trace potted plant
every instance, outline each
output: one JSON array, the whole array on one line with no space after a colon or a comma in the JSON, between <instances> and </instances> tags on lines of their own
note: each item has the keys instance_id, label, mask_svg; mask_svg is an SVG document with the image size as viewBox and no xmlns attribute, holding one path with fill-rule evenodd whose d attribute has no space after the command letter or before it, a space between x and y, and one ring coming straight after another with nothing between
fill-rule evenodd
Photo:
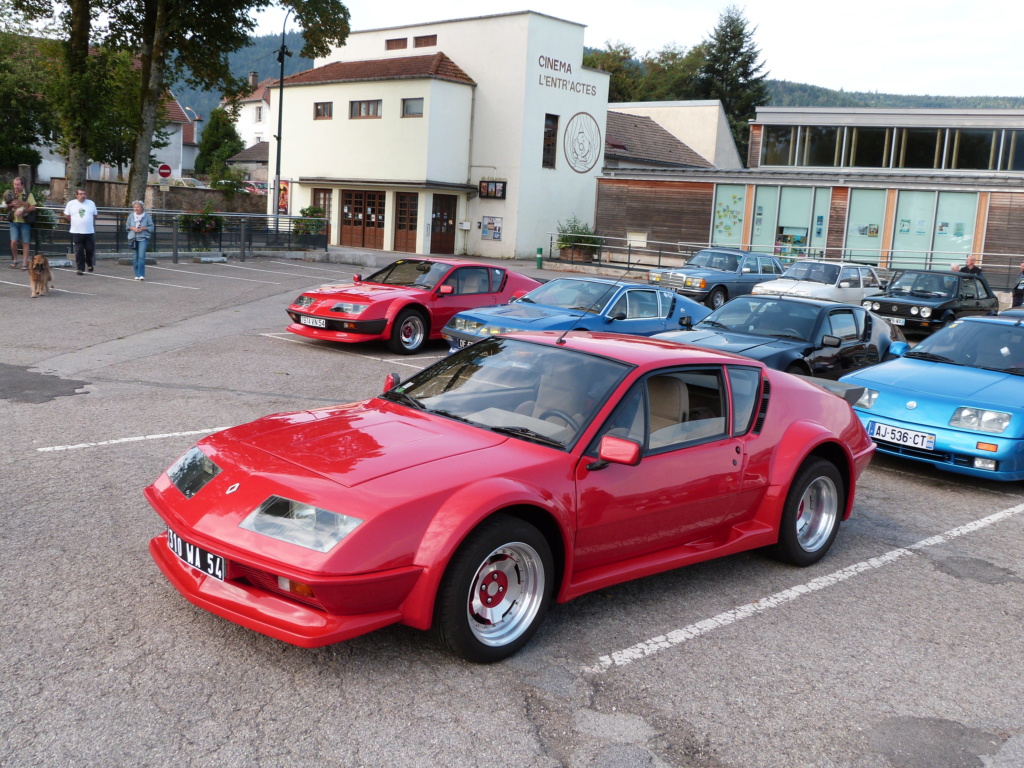
<instances>
[{"instance_id":1,"label":"potted plant","mask_svg":"<svg viewBox=\"0 0 1024 768\"><path fill-rule=\"evenodd\" d=\"M218 238L223 228L224 222L223 216L214 213L212 205L208 201L202 210L185 212L178 220L178 228L179 232L189 233L190 247L194 240L200 248L208 248L213 239Z\"/></svg>"},{"instance_id":2,"label":"potted plant","mask_svg":"<svg viewBox=\"0 0 1024 768\"><path fill-rule=\"evenodd\" d=\"M300 209L300 218L293 221L292 226L292 232L296 237L298 244L305 247L316 247L323 244L322 238L326 233L326 211L322 208L315 205Z\"/></svg>"},{"instance_id":3,"label":"potted plant","mask_svg":"<svg viewBox=\"0 0 1024 768\"><path fill-rule=\"evenodd\" d=\"M559 249L560 259L572 261L592 261L602 245L603 240L589 225L574 215L564 223L559 221L557 227L557 236L555 246Z\"/></svg>"}]
</instances>

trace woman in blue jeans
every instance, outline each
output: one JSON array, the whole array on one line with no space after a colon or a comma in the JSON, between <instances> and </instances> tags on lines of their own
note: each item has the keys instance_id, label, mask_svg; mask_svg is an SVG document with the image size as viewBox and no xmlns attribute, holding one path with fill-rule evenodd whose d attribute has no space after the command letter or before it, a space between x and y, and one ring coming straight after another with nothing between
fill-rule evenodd
<instances>
[{"instance_id":1,"label":"woman in blue jeans","mask_svg":"<svg viewBox=\"0 0 1024 768\"><path fill-rule=\"evenodd\" d=\"M155 226L151 215L146 211L142 201L137 200L132 203L133 213L128 214L126 223L127 235L130 244L134 251L133 265L134 269L134 280L145 281L145 272L146 254L148 243Z\"/></svg>"}]
</instances>

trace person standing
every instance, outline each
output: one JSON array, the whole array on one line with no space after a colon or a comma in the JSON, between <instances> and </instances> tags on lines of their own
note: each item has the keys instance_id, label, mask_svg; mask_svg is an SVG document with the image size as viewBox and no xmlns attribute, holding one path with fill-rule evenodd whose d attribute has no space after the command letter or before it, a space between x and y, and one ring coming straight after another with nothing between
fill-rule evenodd
<instances>
[{"instance_id":1,"label":"person standing","mask_svg":"<svg viewBox=\"0 0 1024 768\"><path fill-rule=\"evenodd\" d=\"M77 274L82 276L84 269L93 272L94 268L95 246L95 220L98 214L95 204L86 198L86 190L77 188L75 199L68 202L64 210L64 215L70 222L70 231L75 249Z\"/></svg>"},{"instance_id":2,"label":"person standing","mask_svg":"<svg viewBox=\"0 0 1024 768\"><path fill-rule=\"evenodd\" d=\"M134 279L138 281L145 281L145 273L146 254L149 240L155 227L152 216L145 209L144 203L139 199L132 203L133 213L128 214L126 223L127 235L130 244L134 251L133 265L134 269Z\"/></svg>"},{"instance_id":3,"label":"person standing","mask_svg":"<svg viewBox=\"0 0 1024 768\"><path fill-rule=\"evenodd\" d=\"M22 249L22 270L27 270L29 262L29 254L31 238L31 225L25 220L25 216L36 210L36 202L31 192L26 190L24 180L20 177L15 177L12 181L12 189L4 193L4 201L7 207L10 225L12 262L10 268L17 268L18 259L19 241Z\"/></svg>"},{"instance_id":4,"label":"person standing","mask_svg":"<svg viewBox=\"0 0 1024 768\"><path fill-rule=\"evenodd\" d=\"M1020 265L1020 271L1016 279L1015 285L1012 290L1012 300L1011 307L1017 307L1024 306L1024 261L1022 261Z\"/></svg>"},{"instance_id":5,"label":"person standing","mask_svg":"<svg viewBox=\"0 0 1024 768\"><path fill-rule=\"evenodd\" d=\"M976 265L976 256L972 254L967 257L966 264L958 270L963 273L976 274L974 275L981 274L982 268Z\"/></svg>"}]
</instances>

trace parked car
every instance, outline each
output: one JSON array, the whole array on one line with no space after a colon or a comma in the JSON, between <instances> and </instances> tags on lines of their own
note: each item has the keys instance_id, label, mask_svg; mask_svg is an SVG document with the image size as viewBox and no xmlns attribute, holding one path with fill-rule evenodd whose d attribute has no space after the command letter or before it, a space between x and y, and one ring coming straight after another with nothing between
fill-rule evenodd
<instances>
[{"instance_id":1,"label":"parked car","mask_svg":"<svg viewBox=\"0 0 1024 768\"><path fill-rule=\"evenodd\" d=\"M286 310L292 321L287 330L308 338L341 342L386 341L394 352L407 355L417 352L428 339L441 339L441 328L457 313L472 308L506 303L540 285L538 281L521 274L490 265L451 259L427 258L409 258L398 260L364 279L356 274L353 285L330 285L304 291Z\"/></svg>"},{"instance_id":2,"label":"parked car","mask_svg":"<svg viewBox=\"0 0 1024 768\"><path fill-rule=\"evenodd\" d=\"M785 271L777 257L753 253L737 249L710 248L699 251L681 267L650 271L648 281L671 289L694 300L703 302L713 309L718 309L730 298L751 293L755 285L781 276Z\"/></svg>"},{"instance_id":3,"label":"parked car","mask_svg":"<svg viewBox=\"0 0 1024 768\"><path fill-rule=\"evenodd\" d=\"M999 300L981 274L928 270L906 270L895 275L883 293L864 299L863 306L885 317L892 324L901 326L907 331L932 332L961 317L992 314L999 309Z\"/></svg>"},{"instance_id":4,"label":"parked car","mask_svg":"<svg viewBox=\"0 0 1024 768\"><path fill-rule=\"evenodd\" d=\"M706 307L670 291L644 285L623 284L616 281L594 278L558 278L538 287L515 302L505 306L480 308L459 313L450 320L441 332L453 351L486 337L522 330L562 330L579 329L648 336L685 325L705 317L710 311Z\"/></svg>"},{"instance_id":5,"label":"parked car","mask_svg":"<svg viewBox=\"0 0 1024 768\"><path fill-rule=\"evenodd\" d=\"M245 181L244 186L246 191L252 194L267 195L269 192L269 182L251 181Z\"/></svg>"},{"instance_id":6,"label":"parked car","mask_svg":"<svg viewBox=\"0 0 1024 768\"><path fill-rule=\"evenodd\" d=\"M271 416L206 437L183 455L144 492L167 528L150 541L150 553L171 584L195 605L270 637L307 648L336 643L394 623L434 632L446 648L473 662L493 662L511 655L528 641L550 606L614 584L740 551L767 547L788 564L811 565L827 552L854 503L857 481L875 450L848 403L808 381L767 370L759 363L647 338L601 333L531 333L484 340L447 357L396 386L394 375L382 394L364 402Z\"/></svg>"},{"instance_id":7,"label":"parked car","mask_svg":"<svg viewBox=\"0 0 1024 768\"><path fill-rule=\"evenodd\" d=\"M842 304L826 300L783 296L745 296L734 299L686 331L677 331L661 334L656 337L758 359L771 368L792 373L835 379L856 369L876 364L890 356L896 356L909 347L899 329L855 304Z\"/></svg>"},{"instance_id":8,"label":"parked car","mask_svg":"<svg viewBox=\"0 0 1024 768\"><path fill-rule=\"evenodd\" d=\"M760 283L753 288L752 295L788 295L830 299L835 301L859 303L867 296L876 294L885 286L874 267L845 263L803 259L790 266L781 278Z\"/></svg>"},{"instance_id":9,"label":"parked car","mask_svg":"<svg viewBox=\"0 0 1024 768\"><path fill-rule=\"evenodd\" d=\"M938 469L980 478L1011 481L1024 479L1024 328L1022 317L1001 316L961 318L927 338L896 360L842 378L866 389L854 408L880 451L933 465Z\"/></svg>"},{"instance_id":10,"label":"parked car","mask_svg":"<svg viewBox=\"0 0 1024 768\"><path fill-rule=\"evenodd\" d=\"M191 177L180 177L182 178L173 179L171 183L174 186L183 186L198 189L210 189L212 188L203 182Z\"/></svg>"}]
</instances>

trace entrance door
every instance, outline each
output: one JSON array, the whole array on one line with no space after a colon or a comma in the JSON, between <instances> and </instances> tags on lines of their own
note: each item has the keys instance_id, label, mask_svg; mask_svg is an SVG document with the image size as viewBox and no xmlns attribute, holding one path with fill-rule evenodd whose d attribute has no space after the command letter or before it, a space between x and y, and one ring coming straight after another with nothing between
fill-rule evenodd
<instances>
[{"instance_id":1,"label":"entrance door","mask_svg":"<svg viewBox=\"0 0 1024 768\"><path fill-rule=\"evenodd\" d=\"M342 190L342 205L340 245L346 246L382 249L384 240L385 198L386 193L381 191Z\"/></svg>"},{"instance_id":2,"label":"entrance door","mask_svg":"<svg viewBox=\"0 0 1024 768\"><path fill-rule=\"evenodd\" d=\"M332 200L332 189L314 188L312 191L312 206L323 209L327 222L327 242L330 243L332 230L331 228L332 212L331 204Z\"/></svg>"},{"instance_id":3,"label":"entrance door","mask_svg":"<svg viewBox=\"0 0 1024 768\"><path fill-rule=\"evenodd\" d=\"M417 245L418 217L418 193L397 193L396 199L394 243L394 250L404 252L415 253Z\"/></svg>"},{"instance_id":4,"label":"entrance door","mask_svg":"<svg viewBox=\"0 0 1024 768\"><path fill-rule=\"evenodd\" d=\"M455 220L457 205L457 197L453 195L442 195L434 194L433 198L430 251L431 254L454 254L455 236Z\"/></svg>"}]
</instances>

